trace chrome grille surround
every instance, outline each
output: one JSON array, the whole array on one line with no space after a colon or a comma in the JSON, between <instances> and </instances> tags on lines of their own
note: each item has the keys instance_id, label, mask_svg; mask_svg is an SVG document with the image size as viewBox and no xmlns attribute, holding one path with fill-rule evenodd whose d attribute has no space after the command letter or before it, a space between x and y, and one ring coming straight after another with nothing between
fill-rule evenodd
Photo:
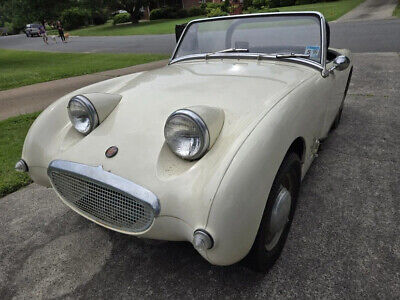
<instances>
[{"instance_id":1,"label":"chrome grille surround","mask_svg":"<svg viewBox=\"0 0 400 300\"><path fill-rule=\"evenodd\" d=\"M160 206L157 197L150 191L134 183L112 173L104 171L101 166L94 167L72 162L60 160L54 160L49 164L48 171L48 175L54 188L66 204L83 216L99 224L120 232L137 233L143 232L149 228L160 211Z\"/></svg>"}]
</instances>

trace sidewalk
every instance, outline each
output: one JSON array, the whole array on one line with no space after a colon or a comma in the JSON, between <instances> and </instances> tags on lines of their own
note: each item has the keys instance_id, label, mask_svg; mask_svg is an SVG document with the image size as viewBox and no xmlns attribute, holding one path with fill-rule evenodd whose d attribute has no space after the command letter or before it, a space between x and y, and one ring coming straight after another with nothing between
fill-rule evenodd
<instances>
[{"instance_id":1,"label":"sidewalk","mask_svg":"<svg viewBox=\"0 0 400 300\"><path fill-rule=\"evenodd\" d=\"M145 64L114 70L105 71L91 74L73 77L40 83L3 91L0 91L0 120L6 119L17 115L34 112L42 110L59 98L64 95L75 90L88 85L105 80L116 77L133 73L155 69L166 65L168 61L166 60L162 60Z\"/></svg>"},{"instance_id":2,"label":"sidewalk","mask_svg":"<svg viewBox=\"0 0 400 300\"><path fill-rule=\"evenodd\" d=\"M360 21L379 20L388 19L393 18L392 14L397 4L397 0L367 0L361 4L338 19L334 22Z\"/></svg>"}]
</instances>

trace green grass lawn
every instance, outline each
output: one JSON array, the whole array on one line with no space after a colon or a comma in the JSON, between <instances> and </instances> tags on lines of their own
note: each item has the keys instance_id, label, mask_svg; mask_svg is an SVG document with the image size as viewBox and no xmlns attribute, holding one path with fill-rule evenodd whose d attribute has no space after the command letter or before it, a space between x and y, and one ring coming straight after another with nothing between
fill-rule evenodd
<instances>
[{"instance_id":1,"label":"green grass lawn","mask_svg":"<svg viewBox=\"0 0 400 300\"><path fill-rule=\"evenodd\" d=\"M4 90L31 84L80 75L102 71L121 68L150 62L167 58L167 55L141 54L112 54L90 53L57 53L28 51L10 50L0 49L0 64L1 68L0 77L0 90Z\"/></svg>"},{"instance_id":2,"label":"green grass lawn","mask_svg":"<svg viewBox=\"0 0 400 300\"><path fill-rule=\"evenodd\" d=\"M75 30L69 31L70 35L87 36L112 36L133 35L156 34L169 34L174 33L175 25L189 22L191 20L200 18L204 18L204 16L197 16L188 18L168 20L158 20L141 22L137 24L122 24L114 26L112 25L112 21L108 21L105 25L90 26ZM278 9L283 12L290 11L296 11L309 10L318 11L325 15L326 19L329 21L335 20L366 0L340 0L338 1L317 3L313 4L300 5L284 7L279 7Z\"/></svg>"},{"instance_id":3,"label":"green grass lawn","mask_svg":"<svg viewBox=\"0 0 400 300\"><path fill-rule=\"evenodd\" d=\"M181 24L186 23L194 19L203 18L205 17L197 16L199 17L193 17L178 19L159 20L147 21L142 22L135 24L128 24L112 25L112 20L103 25L91 26L85 27L80 29L69 31L70 35L87 36L111 36L134 35L159 34L170 34L175 32L175 24Z\"/></svg>"},{"instance_id":4,"label":"green grass lawn","mask_svg":"<svg viewBox=\"0 0 400 300\"><path fill-rule=\"evenodd\" d=\"M31 181L27 174L19 173L14 170L15 163L20 159L24 140L29 128L39 113L34 113L6 119L6 120L0 121L0 197L17 190L17 189L30 183Z\"/></svg>"},{"instance_id":5,"label":"green grass lawn","mask_svg":"<svg viewBox=\"0 0 400 300\"><path fill-rule=\"evenodd\" d=\"M313 4L297 5L296 6L280 7L278 9L283 12L290 11L317 11L323 14L328 21L332 21L337 19L360 4L366 0L340 0L338 1L326 2L322 2Z\"/></svg>"},{"instance_id":6,"label":"green grass lawn","mask_svg":"<svg viewBox=\"0 0 400 300\"><path fill-rule=\"evenodd\" d=\"M394 11L393 12L393 16L397 16L395 17L400 18L400 0L399 0L397 5Z\"/></svg>"}]
</instances>

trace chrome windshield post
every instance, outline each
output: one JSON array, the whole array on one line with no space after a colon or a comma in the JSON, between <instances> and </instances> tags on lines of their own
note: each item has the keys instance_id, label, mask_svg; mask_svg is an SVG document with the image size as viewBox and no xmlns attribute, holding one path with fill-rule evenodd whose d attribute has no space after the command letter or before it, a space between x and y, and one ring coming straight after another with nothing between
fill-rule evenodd
<instances>
[{"instance_id":1,"label":"chrome windshield post","mask_svg":"<svg viewBox=\"0 0 400 300\"><path fill-rule=\"evenodd\" d=\"M326 68L327 50L327 34L326 21L323 15L319 13L321 25L321 49L322 47L321 56L321 60L322 70L321 74L324 78L329 76L329 72Z\"/></svg>"}]
</instances>

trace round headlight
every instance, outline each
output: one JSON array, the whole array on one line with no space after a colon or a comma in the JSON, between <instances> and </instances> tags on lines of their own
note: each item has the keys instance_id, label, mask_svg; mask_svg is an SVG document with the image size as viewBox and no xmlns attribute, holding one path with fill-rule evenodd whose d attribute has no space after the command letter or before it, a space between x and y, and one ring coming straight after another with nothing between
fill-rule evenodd
<instances>
[{"instance_id":1,"label":"round headlight","mask_svg":"<svg viewBox=\"0 0 400 300\"><path fill-rule=\"evenodd\" d=\"M68 104L68 112L70 120L76 130L81 133L86 135L90 133L94 129L97 127L99 122L97 113L93 105L90 100L85 97L81 95L77 95L72 98L71 99Z\"/></svg>"},{"instance_id":2,"label":"round headlight","mask_svg":"<svg viewBox=\"0 0 400 300\"><path fill-rule=\"evenodd\" d=\"M207 150L210 142L209 131L204 121L194 112L186 109L181 109L171 114L167 120L164 129L164 135L167 143L171 150L178 156L187 160L194 160L203 156Z\"/></svg>"}]
</instances>

